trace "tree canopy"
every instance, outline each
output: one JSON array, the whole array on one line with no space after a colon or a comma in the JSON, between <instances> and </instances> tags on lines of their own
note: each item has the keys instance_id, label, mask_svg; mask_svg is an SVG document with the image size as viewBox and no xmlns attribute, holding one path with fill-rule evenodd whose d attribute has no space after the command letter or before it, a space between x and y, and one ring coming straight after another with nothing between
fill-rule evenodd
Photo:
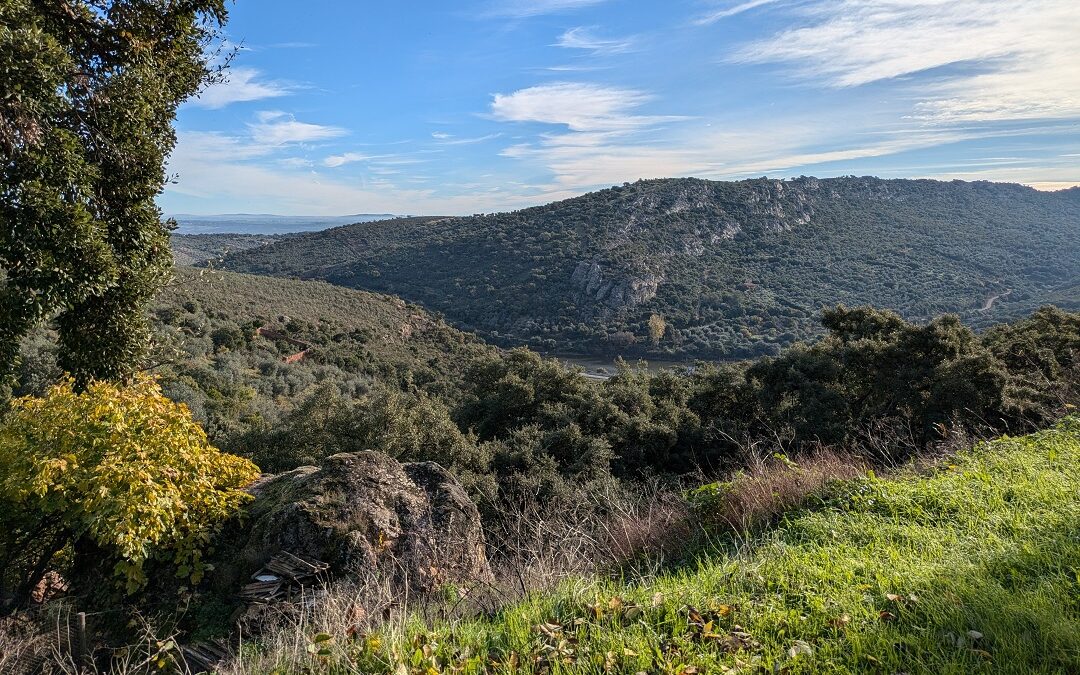
<instances>
[{"instance_id":1,"label":"tree canopy","mask_svg":"<svg viewBox=\"0 0 1080 675\"><path fill-rule=\"evenodd\" d=\"M226 18L224 0L8 0L0 5L0 265L4 276L0 292L0 375L12 373L20 340L38 323L56 316L62 365L82 387L92 379L124 378L136 367L148 340L143 307L166 278L171 268L168 231L153 200L167 182L163 163L176 142L172 125L178 105L196 93L215 73L208 49Z\"/></svg>"}]
</instances>

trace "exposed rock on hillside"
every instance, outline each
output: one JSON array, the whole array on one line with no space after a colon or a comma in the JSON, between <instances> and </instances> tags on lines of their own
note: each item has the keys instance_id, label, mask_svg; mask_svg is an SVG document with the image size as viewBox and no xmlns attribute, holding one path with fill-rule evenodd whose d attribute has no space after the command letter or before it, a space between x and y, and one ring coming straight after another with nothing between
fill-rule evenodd
<instances>
[{"instance_id":1,"label":"exposed rock on hillside","mask_svg":"<svg viewBox=\"0 0 1080 675\"><path fill-rule=\"evenodd\" d=\"M401 296L444 314L451 323L505 345L525 344L554 352L673 358L739 358L774 353L787 344L820 336L818 314L823 306L867 304L895 310L907 319L921 321L948 311L977 327L1025 314L1049 300L1057 302L1080 268L1080 192L1046 193L1019 185L846 177L821 179L803 177L789 180L757 179L730 182L678 179L640 181L541 206L507 213L355 225L301 236L229 255L223 265L235 270L318 279ZM648 340L650 319L657 314L672 328L661 341ZM989 310L981 311L986 298L1000 296Z\"/></svg>"},{"instance_id":2,"label":"exposed rock on hillside","mask_svg":"<svg viewBox=\"0 0 1080 675\"><path fill-rule=\"evenodd\" d=\"M655 297L662 278L656 275L649 274L639 277L624 275L609 279L600 264L596 262L580 261L572 274L572 280L581 291L579 298L582 303L592 302L601 303L612 309L618 309L635 306L648 301Z\"/></svg>"},{"instance_id":3,"label":"exposed rock on hillside","mask_svg":"<svg viewBox=\"0 0 1080 675\"><path fill-rule=\"evenodd\" d=\"M251 488L256 497L247 510L247 522L228 534L229 561L219 573L217 583L235 590L275 554L284 551L329 563L333 576L378 573L411 590L431 591L447 583L466 583L491 579L478 510L451 474L432 462L403 464L381 453L361 452L335 455L326 459L320 467L304 467L262 480Z\"/></svg>"}]
</instances>

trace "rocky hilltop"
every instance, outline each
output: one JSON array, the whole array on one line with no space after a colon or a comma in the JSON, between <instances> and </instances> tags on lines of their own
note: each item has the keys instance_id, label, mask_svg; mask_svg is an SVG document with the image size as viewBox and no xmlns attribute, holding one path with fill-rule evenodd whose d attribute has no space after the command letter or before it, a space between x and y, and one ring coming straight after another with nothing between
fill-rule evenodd
<instances>
[{"instance_id":1,"label":"rocky hilltop","mask_svg":"<svg viewBox=\"0 0 1080 675\"><path fill-rule=\"evenodd\" d=\"M1015 316L1070 291L1080 273L1080 190L1047 193L1012 184L845 178L803 178L788 180L759 179L731 182L679 179L641 181L534 208L505 213L452 218L413 218L351 225L230 254L224 261L226 268L253 273L321 279L337 284L396 294L443 313L452 323L504 344L527 344L540 349L608 355L684 357L742 357L774 352L787 343L815 335L820 308L837 304L874 304L916 320L951 311L976 327Z\"/></svg>"}]
</instances>

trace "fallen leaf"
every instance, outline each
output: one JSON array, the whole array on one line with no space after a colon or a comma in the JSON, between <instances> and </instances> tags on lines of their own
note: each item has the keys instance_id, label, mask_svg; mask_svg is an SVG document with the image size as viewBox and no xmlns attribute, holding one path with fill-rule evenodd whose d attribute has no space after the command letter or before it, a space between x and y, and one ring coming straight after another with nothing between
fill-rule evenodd
<instances>
[{"instance_id":1,"label":"fallen leaf","mask_svg":"<svg viewBox=\"0 0 1080 675\"><path fill-rule=\"evenodd\" d=\"M789 657L793 659L801 655L805 655L808 656L813 654L813 647L808 643L802 640L796 640L789 649L788 652Z\"/></svg>"},{"instance_id":2,"label":"fallen leaf","mask_svg":"<svg viewBox=\"0 0 1080 675\"><path fill-rule=\"evenodd\" d=\"M898 617L894 614L886 610L881 610L879 613L879 618L883 621L895 621Z\"/></svg>"}]
</instances>

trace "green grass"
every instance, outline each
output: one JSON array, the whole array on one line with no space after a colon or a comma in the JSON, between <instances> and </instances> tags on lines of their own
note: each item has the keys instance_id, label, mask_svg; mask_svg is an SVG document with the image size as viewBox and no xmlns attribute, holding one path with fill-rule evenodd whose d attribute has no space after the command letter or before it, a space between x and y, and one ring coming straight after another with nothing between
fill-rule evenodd
<instances>
[{"instance_id":1,"label":"green grass","mask_svg":"<svg viewBox=\"0 0 1080 675\"><path fill-rule=\"evenodd\" d=\"M537 595L490 618L432 626L414 623L404 633L351 641L336 637L322 666L342 672L643 672L927 673L1080 673L1080 418L1070 418L1051 430L1020 438L1005 438L981 445L926 474L911 469L885 479L872 476L835 484L813 505L750 537L737 552L731 543L714 544L680 567L670 568L648 582L578 581L552 594Z\"/></svg>"}]
</instances>

